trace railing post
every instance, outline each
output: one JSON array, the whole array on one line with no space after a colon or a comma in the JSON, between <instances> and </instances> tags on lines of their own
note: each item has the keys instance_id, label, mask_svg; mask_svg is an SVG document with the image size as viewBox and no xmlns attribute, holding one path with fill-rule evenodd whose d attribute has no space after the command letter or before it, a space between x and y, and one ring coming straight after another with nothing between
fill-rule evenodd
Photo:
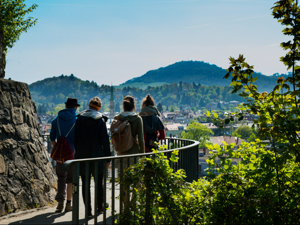
<instances>
[{"instance_id":1,"label":"railing post","mask_svg":"<svg viewBox=\"0 0 300 225\"><path fill-rule=\"evenodd\" d=\"M115 219L115 159L112 159L112 163L111 167L112 171L112 179L111 177L112 181L111 179L112 183L111 181L112 185L112 200L111 198L112 203L111 201L112 207L112 224L116 224L114 223Z\"/></svg>"},{"instance_id":2,"label":"railing post","mask_svg":"<svg viewBox=\"0 0 300 225\"><path fill-rule=\"evenodd\" d=\"M123 207L124 195L125 194L123 188L123 186L120 182L120 200L119 198L120 208L119 206L120 210L120 215L123 211ZM120 170L120 181L124 180L123 179L123 172L124 174L123 167L123 159L119 159L120 161L119 160Z\"/></svg>"},{"instance_id":3,"label":"railing post","mask_svg":"<svg viewBox=\"0 0 300 225\"><path fill-rule=\"evenodd\" d=\"M94 191L94 216L95 214L94 219L94 224L97 224L97 214L98 198L99 185L98 172L98 161L95 161L94 164L94 186L95 184ZM102 185L102 181L100 181L100 185Z\"/></svg>"},{"instance_id":4,"label":"railing post","mask_svg":"<svg viewBox=\"0 0 300 225\"><path fill-rule=\"evenodd\" d=\"M152 207L151 202L151 183L151 177L152 175L150 169L150 165L148 164L145 169L145 178L146 196L146 209L144 218L147 225L152 225L152 215L151 211Z\"/></svg>"},{"instance_id":5,"label":"railing post","mask_svg":"<svg viewBox=\"0 0 300 225\"><path fill-rule=\"evenodd\" d=\"M91 177L90 179L89 168L89 162L86 162L84 163L85 167L85 177L84 182L82 178L82 183L85 182L85 191L84 189L85 195L85 203L84 201L85 209L85 224L88 224L88 213L90 201L89 203L90 196L89 195L90 191L88 187L88 185L90 181Z\"/></svg>"},{"instance_id":6,"label":"railing post","mask_svg":"<svg viewBox=\"0 0 300 225\"><path fill-rule=\"evenodd\" d=\"M72 224L79 224L79 176L80 164L79 162L75 162L72 167L73 172L72 175L72 196L72 203L73 207L72 214Z\"/></svg>"},{"instance_id":7,"label":"railing post","mask_svg":"<svg viewBox=\"0 0 300 225\"><path fill-rule=\"evenodd\" d=\"M103 185L103 224L106 225L106 183L107 173L106 160L103 160L103 182L104 180ZM102 181L101 184L102 186Z\"/></svg>"}]
</instances>

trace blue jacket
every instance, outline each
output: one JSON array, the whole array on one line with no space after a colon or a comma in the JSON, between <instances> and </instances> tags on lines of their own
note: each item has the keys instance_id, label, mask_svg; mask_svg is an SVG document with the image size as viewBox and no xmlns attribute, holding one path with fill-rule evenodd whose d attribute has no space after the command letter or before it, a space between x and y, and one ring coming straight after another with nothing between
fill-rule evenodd
<instances>
[{"instance_id":1,"label":"blue jacket","mask_svg":"<svg viewBox=\"0 0 300 225\"><path fill-rule=\"evenodd\" d=\"M60 136L58 128L57 119L59 120L60 131L62 136L65 137L66 135L69 131L76 121L76 109L74 108L68 108L70 109L66 109L59 111L58 116L52 121L52 125L50 133L50 137L51 141L53 141L57 140ZM67 137L68 142L69 142L72 147L72 148L74 152L74 126L71 131Z\"/></svg>"}]
</instances>

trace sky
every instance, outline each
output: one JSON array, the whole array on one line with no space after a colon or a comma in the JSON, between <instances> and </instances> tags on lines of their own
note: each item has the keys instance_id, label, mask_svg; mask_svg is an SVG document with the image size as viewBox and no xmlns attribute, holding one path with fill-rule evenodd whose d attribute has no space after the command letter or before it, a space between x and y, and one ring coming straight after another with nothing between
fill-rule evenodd
<instances>
[{"instance_id":1,"label":"sky","mask_svg":"<svg viewBox=\"0 0 300 225\"><path fill-rule=\"evenodd\" d=\"M13 48L8 50L7 59L6 74L5 78L30 83L50 77L71 74L83 80L95 81L98 85L107 84L117 85L135 77L141 76L150 70L158 69L180 61L203 61L227 69L229 65L229 56L237 58L239 54L243 54L249 64L254 65L254 71L267 75L271 75L275 73L287 73L286 68L278 59L286 53L280 48L279 43L290 39L282 34L283 27L271 16L271 8L276 0L111 0L26 0L25 5L30 6L35 3L39 7L29 15L38 19L38 23L23 34Z\"/></svg>"}]
</instances>

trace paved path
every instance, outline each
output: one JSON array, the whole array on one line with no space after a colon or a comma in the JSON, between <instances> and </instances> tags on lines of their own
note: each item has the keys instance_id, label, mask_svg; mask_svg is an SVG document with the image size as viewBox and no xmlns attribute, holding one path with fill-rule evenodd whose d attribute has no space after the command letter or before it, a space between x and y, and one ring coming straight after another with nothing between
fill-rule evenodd
<instances>
[{"instance_id":1,"label":"paved path","mask_svg":"<svg viewBox=\"0 0 300 225\"><path fill-rule=\"evenodd\" d=\"M65 225L68 224L72 224L72 212L55 213L56 205L55 206L22 215L11 217L1 220L0 216L0 224L11 224L9 225L18 224L29 224L61 224ZM82 198L81 193L81 184L80 186L80 195L79 218L79 224L84 224L85 213L85 209ZM107 192L106 201L111 206L111 184L107 184L107 189L106 187ZM111 215L111 208L106 211L107 224L112 224ZM94 205L93 197L94 195L94 184L92 181L91 183L92 209ZM118 199L115 199L115 210L119 213L119 203ZM99 224L103 224L103 214L100 214L97 219ZM115 186L115 196L119 196L119 186ZM94 217L88 220L88 224L94 224Z\"/></svg>"}]
</instances>

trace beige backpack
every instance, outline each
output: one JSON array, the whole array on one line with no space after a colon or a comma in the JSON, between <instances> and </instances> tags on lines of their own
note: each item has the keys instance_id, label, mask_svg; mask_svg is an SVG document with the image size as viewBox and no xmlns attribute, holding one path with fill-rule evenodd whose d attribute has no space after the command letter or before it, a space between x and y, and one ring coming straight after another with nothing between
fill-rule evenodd
<instances>
[{"instance_id":1,"label":"beige backpack","mask_svg":"<svg viewBox=\"0 0 300 225\"><path fill-rule=\"evenodd\" d=\"M134 141L134 139L131 132L131 126L128 120L122 121L117 117L116 116L112 123L110 129L111 133L111 137L113 141L114 146L117 153L118 154L123 153L127 151L131 148L132 148Z\"/></svg>"}]
</instances>

